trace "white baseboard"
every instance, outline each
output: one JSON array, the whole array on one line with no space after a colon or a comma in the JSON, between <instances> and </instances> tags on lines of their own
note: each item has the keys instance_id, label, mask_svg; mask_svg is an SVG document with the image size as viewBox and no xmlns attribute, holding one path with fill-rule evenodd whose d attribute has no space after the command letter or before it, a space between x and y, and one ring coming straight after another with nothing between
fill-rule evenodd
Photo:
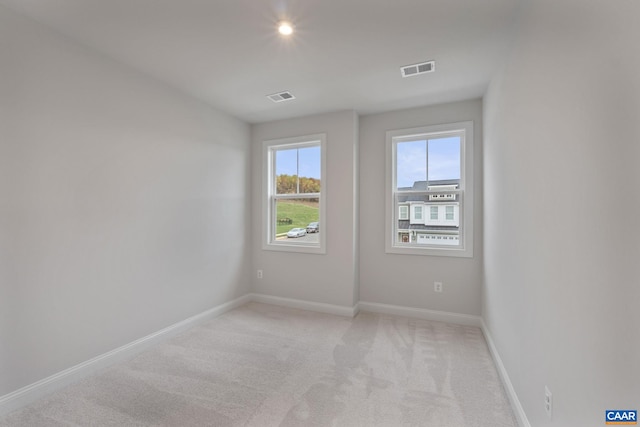
<instances>
[{"instance_id":1,"label":"white baseboard","mask_svg":"<svg viewBox=\"0 0 640 427\"><path fill-rule=\"evenodd\" d=\"M5 395L0 397L0 417L29 404L63 387L95 373L100 370L131 357L154 345L196 325L213 318L251 301L251 295L244 296L220 305L149 335L72 367Z\"/></svg>"},{"instance_id":2,"label":"white baseboard","mask_svg":"<svg viewBox=\"0 0 640 427\"><path fill-rule=\"evenodd\" d=\"M399 316L410 317L456 324L481 327L481 318L477 316L455 313L418 308L417 308L359 301L358 307L360 311L395 315Z\"/></svg>"},{"instance_id":3,"label":"white baseboard","mask_svg":"<svg viewBox=\"0 0 640 427\"><path fill-rule=\"evenodd\" d=\"M331 304L314 302L289 298L279 297L263 294L258 294L254 293L250 296L252 301L275 305L324 313L350 317L354 317L358 309L358 304L352 307L335 305Z\"/></svg>"},{"instance_id":4,"label":"white baseboard","mask_svg":"<svg viewBox=\"0 0 640 427\"><path fill-rule=\"evenodd\" d=\"M108 352L0 397L0 417L29 404L63 387L95 373L100 370L131 357L156 344L199 324L252 301L349 317L353 317L360 311L365 311L424 319L464 325L482 326L492 354L495 360L513 406L520 420L524 419L523 427L530 427L506 373L488 333L479 316L470 315L368 302L360 302L351 307L251 293L223 304Z\"/></svg>"},{"instance_id":5,"label":"white baseboard","mask_svg":"<svg viewBox=\"0 0 640 427\"><path fill-rule=\"evenodd\" d=\"M482 318L481 323L481 328L493 359L513 410L520 427L532 427L520 402L503 363L493 341L491 334L484 321Z\"/></svg>"}]
</instances>

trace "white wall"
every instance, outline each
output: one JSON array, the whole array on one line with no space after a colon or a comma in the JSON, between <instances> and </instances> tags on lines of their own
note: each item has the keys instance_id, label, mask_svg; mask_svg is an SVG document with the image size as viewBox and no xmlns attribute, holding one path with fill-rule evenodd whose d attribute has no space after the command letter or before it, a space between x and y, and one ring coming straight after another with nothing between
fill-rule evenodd
<instances>
[{"instance_id":1,"label":"white wall","mask_svg":"<svg viewBox=\"0 0 640 427\"><path fill-rule=\"evenodd\" d=\"M357 173L357 140L358 118L354 111L346 111L252 125L252 219L253 291L260 294L349 307L354 306L357 287L356 233L357 193L356 181ZM263 234L262 211L262 187L263 171L262 142L267 140L308 135L326 132L326 167L327 175L322 190L327 198L326 202L327 218L321 220L321 232L326 232L326 254L311 254L263 250L261 238ZM263 279L256 279L256 269L263 269Z\"/></svg>"},{"instance_id":2,"label":"white wall","mask_svg":"<svg viewBox=\"0 0 640 427\"><path fill-rule=\"evenodd\" d=\"M249 292L248 264L249 184L249 125L210 108L80 46L0 6L0 396Z\"/></svg>"},{"instance_id":3,"label":"white wall","mask_svg":"<svg viewBox=\"0 0 640 427\"><path fill-rule=\"evenodd\" d=\"M388 304L472 315L480 315L480 297L482 258L481 244L482 240L482 206L481 202L482 174L482 103L480 99L434 106L363 116L360 121L360 297L362 301ZM474 212L474 258L389 254L385 253L385 199L386 131L457 122L468 120L474 121L474 169L475 189ZM444 282L443 293L434 293L433 281Z\"/></svg>"},{"instance_id":4,"label":"white wall","mask_svg":"<svg viewBox=\"0 0 640 427\"><path fill-rule=\"evenodd\" d=\"M610 2L575 0L559 1L525 1L512 54L502 74L494 80L485 99L484 169L485 173L485 262L483 315L531 425L536 426L603 426L605 409L640 409L640 283L640 190L640 53L638 49L640 2L629 0ZM543 405L544 385L548 385L554 397L553 421L547 419Z\"/></svg>"}]
</instances>

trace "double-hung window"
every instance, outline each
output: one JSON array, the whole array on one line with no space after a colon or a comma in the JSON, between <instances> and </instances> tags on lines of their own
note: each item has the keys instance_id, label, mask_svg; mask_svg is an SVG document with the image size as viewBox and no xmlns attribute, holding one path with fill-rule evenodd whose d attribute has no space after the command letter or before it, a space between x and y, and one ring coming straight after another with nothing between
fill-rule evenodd
<instances>
[{"instance_id":1,"label":"double-hung window","mask_svg":"<svg viewBox=\"0 0 640 427\"><path fill-rule=\"evenodd\" d=\"M461 122L457 123L391 131L387 132L387 176L386 252L399 253L467 257L473 257L473 122ZM404 206L409 206L409 216L403 215Z\"/></svg>"},{"instance_id":2,"label":"double-hung window","mask_svg":"<svg viewBox=\"0 0 640 427\"><path fill-rule=\"evenodd\" d=\"M263 145L263 162L265 171L263 182L263 249L315 253L325 253L326 220L325 209L326 191L324 187L325 171L325 134L318 134L299 137L265 141Z\"/></svg>"}]
</instances>

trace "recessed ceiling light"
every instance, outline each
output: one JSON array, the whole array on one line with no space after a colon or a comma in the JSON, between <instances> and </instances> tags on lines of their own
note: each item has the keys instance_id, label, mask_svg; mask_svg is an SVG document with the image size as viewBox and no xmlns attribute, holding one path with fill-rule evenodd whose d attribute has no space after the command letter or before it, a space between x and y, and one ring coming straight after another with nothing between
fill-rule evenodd
<instances>
[{"instance_id":1,"label":"recessed ceiling light","mask_svg":"<svg viewBox=\"0 0 640 427\"><path fill-rule=\"evenodd\" d=\"M293 28L291 24L287 22L284 21L279 23L278 30L281 35L287 36L292 34L293 30Z\"/></svg>"}]
</instances>

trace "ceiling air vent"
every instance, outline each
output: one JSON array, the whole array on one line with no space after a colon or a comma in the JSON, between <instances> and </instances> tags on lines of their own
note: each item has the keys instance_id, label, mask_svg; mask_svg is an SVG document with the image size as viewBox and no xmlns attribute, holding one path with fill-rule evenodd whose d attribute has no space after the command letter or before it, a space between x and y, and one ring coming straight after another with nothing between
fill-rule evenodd
<instances>
[{"instance_id":1,"label":"ceiling air vent","mask_svg":"<svg viewBox=\"0 0 640 427\"><path fill-rule=\"evenodd\" d=\"M266 96L271 100L276 103L295 99L295 95L294 97L289 91L286 91L282 92L269 95Z\"/></svg>"},{"instance_id":2,"label":"ceiling air vent","mask_svg":"<svg viewBox=\"0 0 640 427\"><path fill-rule=\"evenodd\" d=\"M435 71L435 61L429 61L422 63L414 64L401 67L401 73L402 77L408 77L427 73Z\"/></svg>"}]
</instances>

